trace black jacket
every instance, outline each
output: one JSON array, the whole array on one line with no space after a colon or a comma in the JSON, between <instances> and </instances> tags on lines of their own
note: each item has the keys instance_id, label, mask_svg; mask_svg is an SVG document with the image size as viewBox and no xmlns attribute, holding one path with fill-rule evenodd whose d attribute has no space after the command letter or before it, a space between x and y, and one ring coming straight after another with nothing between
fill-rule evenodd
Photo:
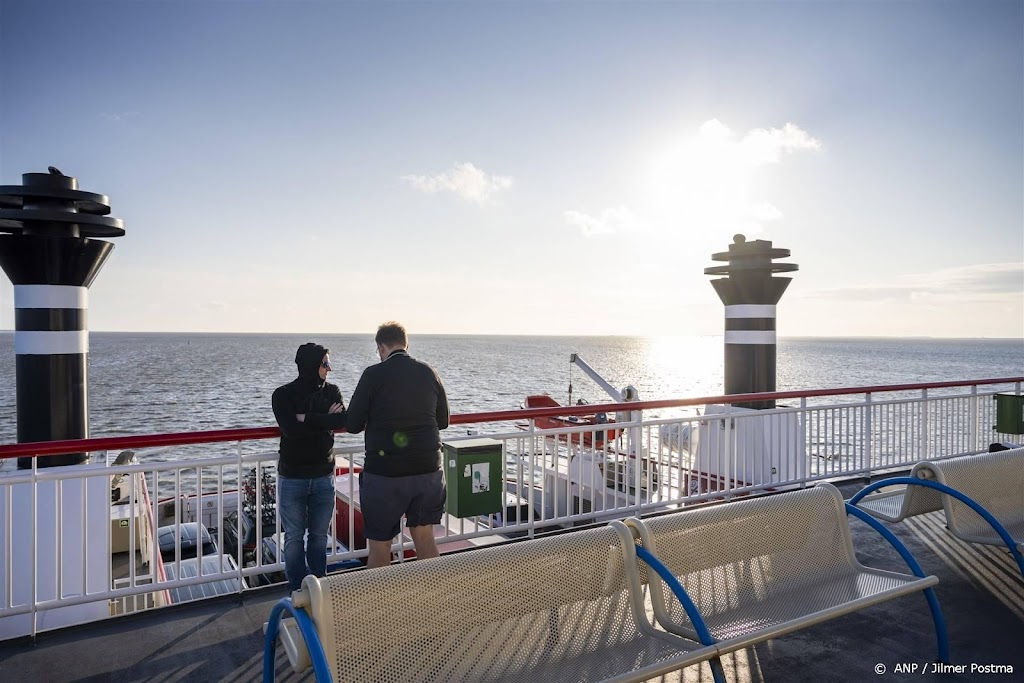
<instances>
[{"instance_id":1,"label":"black jacket","mask_svg":"<svg viewBox=\"0 0 1024 683\"><path fill-rule=\"evenodd\" d=\"M411 358L405 351L395 351L383 362L366 368L354 391L347 411L346 428L352 434L366 429L364 471L385 476L405 476L434 472L440 468L440 430L449 427L449 408L443 384L435 371L429 365Z\"/></svg>"},{"instance_id":2,"label":"black jacket","mask_svg":"<svg viewBox=\"0 0 1024 683\"><path fill-rule=\"evenodd\" d=\"M272 396L272 407L281 432L279 467L279 474L286 477L310 479L329 475L334 472L333 437L332 430L345 428L345 413L327 414L331 404L344 403L338 386L320 380L319 369L321 361L327 350L316 345L303 345L296 357L300 373L298 378L276 389ZM296 414L304 414L304 422L298 422ZM306 346L315 347L304 351Z\"/></svg>"}]
</instances>

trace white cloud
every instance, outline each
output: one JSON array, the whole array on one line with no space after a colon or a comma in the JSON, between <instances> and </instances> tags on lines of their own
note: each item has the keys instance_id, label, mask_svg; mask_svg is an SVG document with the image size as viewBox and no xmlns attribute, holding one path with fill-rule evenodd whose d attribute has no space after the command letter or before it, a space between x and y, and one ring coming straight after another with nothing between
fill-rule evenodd
<instances>
[{"instance_id":1,"label":"white cloud","mask_svg":"<svg viewBox=\"0 0 1024 683\"><path fill-rule=\"evenodd\" d=\"M906 275L891 282L851 286L842 288L805 292L801 298L839 299L846 301L860 301L901 300L938 303L1019 300L1024 294L1024 263L979 264Z\"/></svg>"},{"instance_id":2,"label":"white cloud","mask_svg":"<svg viewBox=\"0 0 1024 683\"><path fill-rule=\"evenodd\" d=\"M790 153L800 150L818 150L822 147L820 142L792 123L786 123L782 128L765 129L761 128L749 131L742 140L737 143L741 158L747 165L756 166L778 163L784 153Z\"/></svg>"},{"instance_id":3,"label":"white cloud","mask_svg":"<svg viewBox=\"0 0 1024 683\"><path fill-rule=\"evenodd\" d=\"M585 237L619 232L634 231L640 228L639 219L630 209L624 206L605 209L597 218L581 212L570 210L564 212L565 221L570 225L578 228Z\"/></svg>"},{"instance_id":4,"label":"white cloud","mask_svg":"<svg viewBox=\"0 0 1024 683\"><path fill-rule=\"evenodd\" d=\"M749 206L749 217L757 221L767 221L776 220L782 217L782 213L778 208L771 204L766 202L762 202Z\"/></svg>"},{"instance_id":5,"label":"white cloud","mask_svg":"<svg viewBox=\"0 0 1024 683\"><path fill-rule=\"evenodd\" d=\"M424 193L451 192L464 199L482 204L487 203L497 193L512 186L513 178L506 176L489 175L471 163L457 163L452 170L433 175L405 175L400 177L414 188Z\"/></svg>"},{"instance_id":6,"label":"white cloud","mask_svg":"<svg viewBox=\"0 0 1024 683\"><path fill-rule=\"evenodd\" d=\"M134 117L139 115L139 111L126 111L124 112L101 112L100 115L103 119L114 122L125 122Z\"/></svg>"},{"instance_id":7,"label":"white cloud","mask_svg":"<svg viewBox=\"0 0 1024 683\"><path fill-rule=\"evenodd\" d=\"M1024 262L979 264L944 269L928 273L907 275L908 281L928 287L936 287L948 290L1002 292L1024 293Z\"/></svg>"},{"instance_id":8,"label":"white cloud","mask_svg":"<svg viewBox=\"0 0 1024 683\"><path fill-rule=\"evenodd\" d=\"M684 145L681 151L689 160L699 161L703 167L709 165L715 170L724 170L748 169L766 165L779 163L783 155L803 150L817 151L821 149L822 143L794 124L787 123L781 128L759 128L750 130L738 140L734 131L717 119L710 119L698 128L697 136Z\"/></svg>"}]
</instances>

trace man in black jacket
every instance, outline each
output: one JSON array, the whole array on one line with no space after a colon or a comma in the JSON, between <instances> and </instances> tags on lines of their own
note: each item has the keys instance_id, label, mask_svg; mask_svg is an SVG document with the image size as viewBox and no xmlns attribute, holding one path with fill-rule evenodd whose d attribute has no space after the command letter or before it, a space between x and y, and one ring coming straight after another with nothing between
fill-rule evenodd
<instances>
[{"instance_id":1,"label":"man in black jacket","mask_svg":"<svg viewBox=\"0 0 1024 683\"><path fill-rule=\"evenodd\" d=\"M380 326L375 337L380 363L365 369L353 393L347 413L346 426L350 434L365 430L365 462L360 477L360 503L369 550L368 567L389 565L391 543L400 530L401 518L404 514L419 559L438 556L432 525L440 522L446 502L446 489L441 468L440 439L439 430L449 427L449 409L444 387L437 373L428 365L409 356L406 331L400 323L390 322Z\"/></svg>"},{"instance_id":2,"label":"man in black jacket","mask_svg":"<svg viewBox=\"0 0 1024 683\"><path fill-rule=\"evenodd\" d=\"M277 504L284 532L285 573L291 590L297 590L307 573L322 577L326 574L327 534L330 520L335 508L333 437L332 430L345 427L345 411L342 396L337 386L326 382L327 373L331 370L329 350L317 344L307 343L299 347L295 359L298 369L298 378L276 389L272 397L273 410L281 431L279 455ZM304 551L302 542L308 531Z\"/></svg>"}]
</instances>

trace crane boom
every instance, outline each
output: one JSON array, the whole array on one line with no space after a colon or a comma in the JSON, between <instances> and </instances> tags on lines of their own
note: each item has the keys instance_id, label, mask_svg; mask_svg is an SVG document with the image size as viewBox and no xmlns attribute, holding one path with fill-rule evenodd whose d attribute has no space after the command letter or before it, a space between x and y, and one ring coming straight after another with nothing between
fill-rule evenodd
<instances>
[{"instance_id":1,"label":"crane boom","mask_svg":"<svg viewBox=\"0 0 1024 683\"><path fill-rule=\"evenodd\" d=\"M598 373L581 358L573 352L570 356L570 363L574 364L578 367L611 396L615 402L624 402L623 394L609 383Z\"/></svg>"}]
</instances>

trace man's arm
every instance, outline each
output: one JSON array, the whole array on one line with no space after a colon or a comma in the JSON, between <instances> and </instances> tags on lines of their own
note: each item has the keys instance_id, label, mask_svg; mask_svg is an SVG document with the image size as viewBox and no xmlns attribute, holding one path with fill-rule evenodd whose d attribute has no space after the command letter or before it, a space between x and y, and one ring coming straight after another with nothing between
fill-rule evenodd
<instances>
[{"instance_id":1,"label":"man's arm","mask_svg":"<svg viewBox=\"0 0 1024 683\"><path fill-rule=\"evenodd\" d=\"M319 429L340 430L346 428L346 410L342 402L334 404L341 407L338 411L326 414L312 413L305 413L304 418L305 424Z\"/></svg>"},{"instance_id":2,"label":"man's arm","mask_svg":"<svg viewBox=\"0 0 1024 683\"><path fill-rule=\"evenodd\" d=\"M340 430L345 428L345 410L344 401L339 388L335 385L328 384L327 390L330 407L328 413L306 413L300 416L305 424L313 428L328 430Z\"/></svg>"},{"instance_id":3,"label":"man's arm","mask_svg":"<svg viewBox=\"0 0 1024 683\"><path fill-rule=\"evenodd\" d=\"M364 371L360 378L354 391L345 415L345 427L348 432L354 434L361 432L367 425L369 410L369 382L367 378L367 371Z\"/></svg>"},{"instance_id":4,"label":"man's arm","mask_svg":"<svg viewBox=\"0 0 1024 683\"><path fill-rule=\"evenodd\" d=\"M450 411L444 386L435 370L435 374L438 384L438 397L436 411L436 418L439 430L445 429L449 426L450 416Z\"/></svg>"},{"instance_id":5,"label":"man's arm","mask_svg":"<svg viewBox=\"0 0 1024 683\"><path fill-rule=\"evenodd\" d=\"M288 437L295 437L307 435L316 430L311 426L299 421L296 416L298 408L292 404L286 392L279 388L272 394L272 406L275 417L282 433Z\"/></svg>"}]
</instances>

